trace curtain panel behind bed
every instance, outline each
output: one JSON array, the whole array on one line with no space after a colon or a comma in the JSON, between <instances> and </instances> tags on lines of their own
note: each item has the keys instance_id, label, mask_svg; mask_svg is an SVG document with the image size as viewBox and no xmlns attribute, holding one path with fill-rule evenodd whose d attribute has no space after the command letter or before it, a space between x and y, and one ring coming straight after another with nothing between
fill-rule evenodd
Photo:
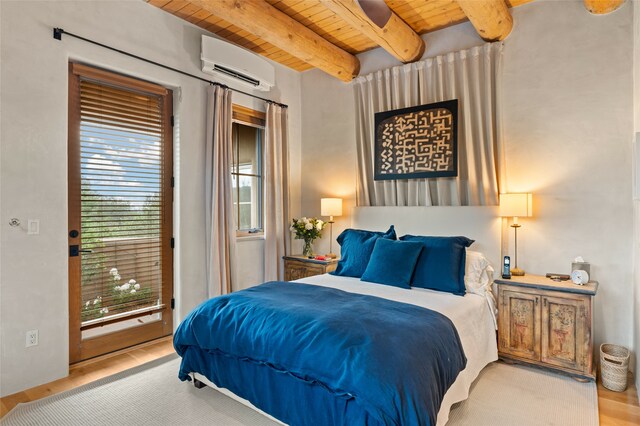
<instances>
[{"instance_id":1,"label":"curtain panel behind bed","mask_svg":"<svg viewBox=\"0 0 640 426\"><path fill-rule=\"evenodd\" d=\"M380 71L355 79L354 90L356 108L357 174L357 205L366 206L497 205L502 169L502 137L500 129L500 90L502 75L502 43L492 43L466 50L451 53ZM375 140L374 113L444 101L458 98L459 103L458 120L458 176L449 178L413 179L374 181L374 148Z\"/></svg>"}]
</instances>

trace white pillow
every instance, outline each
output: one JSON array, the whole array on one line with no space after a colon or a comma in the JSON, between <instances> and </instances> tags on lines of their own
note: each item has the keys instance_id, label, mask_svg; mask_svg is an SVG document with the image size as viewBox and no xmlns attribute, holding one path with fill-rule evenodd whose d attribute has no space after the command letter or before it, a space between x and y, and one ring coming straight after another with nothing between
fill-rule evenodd
<instances>
[{"instance_id":1,"label":"white pillow","mask_svg":"<svg viewBox=\"0 0 640 426\"><path fill-rule=\"evenodd\" d=\"M490 288L493 278L493 273L494 271L490 264L490 263L482 253L469 250L467 250L466 254L465 275L464 279L466 288L468 292L478 294L484 296Z\"/></svg>"}]
</instances>

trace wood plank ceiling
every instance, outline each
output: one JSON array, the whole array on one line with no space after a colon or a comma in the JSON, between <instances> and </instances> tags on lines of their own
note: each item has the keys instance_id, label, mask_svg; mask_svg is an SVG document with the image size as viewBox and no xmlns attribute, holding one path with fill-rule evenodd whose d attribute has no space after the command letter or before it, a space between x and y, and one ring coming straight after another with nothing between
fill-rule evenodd
<instances>
[{"instance_id":1,"label":"wood plank ceiling","mask_svg":"<svg viewBox=\"0 0 640 426\"><path fill-rule=\"evenodd\" d=\"M240 2L260 2L264 1L295 20L337 47L354 55L380 46L362 32L350 25L327 6L327 0L236 0ZM216 16L190 0L145 0L149 3L190 22L231 42L253 51L274 61L298 71L304 71L314 67L310 64L269 43L241 28ZM466 21L469 19L461 7L463 0L384 0L388 7L402 20L418 34L422 34ZM534 0L499 0L505 2L508 7L515 7Z\"/></svg>"}]
</instances>

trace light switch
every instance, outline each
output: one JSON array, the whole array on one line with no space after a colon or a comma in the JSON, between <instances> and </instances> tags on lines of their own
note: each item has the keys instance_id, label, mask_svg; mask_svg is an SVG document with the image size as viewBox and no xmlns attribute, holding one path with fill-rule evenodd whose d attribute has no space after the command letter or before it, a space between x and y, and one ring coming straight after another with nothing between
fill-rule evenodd
<instances>
[{"instance_id":1,"label":"light switch","mask_svg":"<svg viewBox=\"0 0 640 426\"><path fill-rule=\"evenodd\" d=\"M29 219L28 221L28 225L27 234L30 235L38 235L39 233L39 224L40 224L39 220L35 220Z\"/></svg>"}]
</instances>

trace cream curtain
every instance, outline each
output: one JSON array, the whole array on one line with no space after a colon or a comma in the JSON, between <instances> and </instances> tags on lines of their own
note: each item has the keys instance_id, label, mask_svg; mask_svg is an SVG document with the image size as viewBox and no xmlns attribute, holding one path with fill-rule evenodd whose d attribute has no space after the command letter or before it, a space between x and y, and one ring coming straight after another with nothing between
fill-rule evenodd
<instances>
[{"instance_id":1,"label":"cream curtain","mask_svg":"<svg viewBox=\"0 0 640 426\"><path fill-rule=\"evenodd\" d=\"M206 246L207 266L207 293L209 298L229 293L235 278L235 261L236 257L235 234L235 220L233 215L231 163L232 143L232 90L218 86L210 86L208 90L207 109L206 155L206 182L205 186L206 214L206 224L205 229L207 242Z\"/></svg>"},{"instance_id":2,"label":"cream curtain","mask_svg":"<svg viewBox=\"0 0 640 426\"><path fill-rule=\"evenodd\" d=\"M356 79L354 86L356 109L356 126L358 178L357 204L361 206L497 205L498 201L500 172L497 165L501 164L500 103L500 92L502 69L502 43L493 43L381 71ZM458 130L458 176L454 178L443 178L385 181L373 181L374 150L374 113L442 101L459 99Z\"/></svg>"},{"instance_id":3,"label":"cream curtain","mask_svg":"<svg viewBox=\"0 0 640 426\"><path fill-rule=\"evenodd\" d=\"M284 267L282 257L288 252L290 240L289 231L289 181L288 156L287 109L272 103L268 103L266 113L264 153L264 189L265 198L264 202L265 212L264 232L265 236L264 251L264 265L265 281L278 280L284 280Z\"/></svg>"}]
</instances>

